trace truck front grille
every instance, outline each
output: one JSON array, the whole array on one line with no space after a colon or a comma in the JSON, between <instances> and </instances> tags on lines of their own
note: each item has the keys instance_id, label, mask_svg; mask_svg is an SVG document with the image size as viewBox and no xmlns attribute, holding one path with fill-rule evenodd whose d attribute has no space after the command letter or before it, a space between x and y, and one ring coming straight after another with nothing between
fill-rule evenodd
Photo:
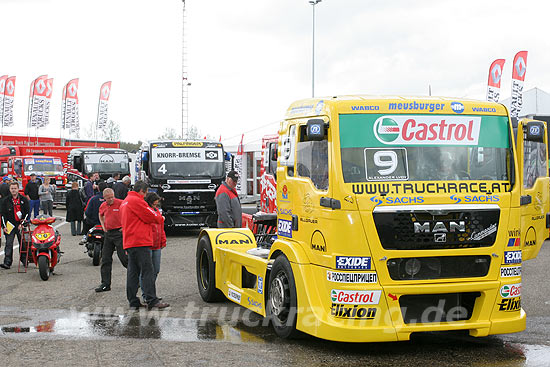
<instances>
[{"instance_id":1,"label":"truck front grille","mask_svg":"<svg viewBox=\"0 0 550 367\"><path fill-rule=\"evenodd\" d=\"M493 245L497 236L500 212L499 206L492 206L488 208L471 208L467 206L443 210L415 209L413 205L410 210L394 210L385 206L383 211L373 211L373 218L382 247L388 250L420 250L488 247Z\"/></svg>"},{"instance_id":2,"label":"truck front grille","mask_svg":"<svg viewBox=\"0 0 550 367\"><path fill-rule=\"evenodd\" d=\"M487 255L473 255L471 256L448 256L432 257L392 258L387 261L387 267L392 280L419 280L434 279L457 278L483 277L487 275L490 267L491 257Z\"/></svg>"},{"instance_id":3,"label":"truck front grille","mask_svg":"<svg viewBox=\"0 0 550 367\"><path fill-rule=\"evenodd\" d=\"M472 315L476 299L482 294L479 292L467 292L463 293L429 294L423 295L404 295L399 298L399 302L403 319L406 324L427 323L434 323L460 321L469 320Z\"/></svg>"}]
</instances>

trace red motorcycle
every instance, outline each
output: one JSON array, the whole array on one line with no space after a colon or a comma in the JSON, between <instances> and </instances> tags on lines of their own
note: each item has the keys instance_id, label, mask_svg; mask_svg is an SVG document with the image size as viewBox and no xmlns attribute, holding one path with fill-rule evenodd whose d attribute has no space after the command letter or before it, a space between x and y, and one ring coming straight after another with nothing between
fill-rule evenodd
<instances>
[{"instance_id":1,"label":"red motorcycle","mask_svg":"<svg viewBox=\"0 0 550 367\"><path fill-rule=\"evenodd\" d=\"M50 275L59 261L61 256L61 252L59 248L61 237L60 233L50 225L55 222L56 218L41 215L31 221L31 223L37 226L32 232L32 243L30 248L32 256L32 261L38 266L41 279L47 281Z\"/></svg>"}]
</instances>

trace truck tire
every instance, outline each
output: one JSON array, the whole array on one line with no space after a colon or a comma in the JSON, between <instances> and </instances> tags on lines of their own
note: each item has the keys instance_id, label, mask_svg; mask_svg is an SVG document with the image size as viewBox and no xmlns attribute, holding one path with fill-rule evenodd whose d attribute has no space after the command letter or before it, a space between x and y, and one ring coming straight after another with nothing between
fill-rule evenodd
<instances>
[{"instance_id":1,"label":"truck tire","mask_svg":"<svg viewBox=\"0 0 550 367\"><path fill-rule=\"evenodd\" d=\"M40 276L43 281L47 281L49 278L50 274L49 259L45 256L43 255L38 257L38 262L39 272Z\"/></svg>"},{"instance_id":2,"label":"truck tire","mask_svg":"<svg viewBox=\"0 0 550 367\"><path fill-rule=\"evenodd\" d=\"M199 292L202 299L206 302L216 302L223 301L225 298L224 294L218 289L216 288L215 271L215 263L213 260L213 256L212 247L208 236L204 235L199 240L196 253L196 273Z\"/></svg>"},{"instance_id":3,"label":"truck tire","mask_svg":"<svg viewBox=\"0 0 550 367\"><path fill-rule=\"evenodd\" d=\"M266 308L267 316L271 322L275 333L280 337L286 339L292 339L300 336L300 332L296 330L297 310L297 300L295 283L291 265L285 255L281 255L275 259L269 277L268 298L266 304Z\"/></svg>"}]
</instances>

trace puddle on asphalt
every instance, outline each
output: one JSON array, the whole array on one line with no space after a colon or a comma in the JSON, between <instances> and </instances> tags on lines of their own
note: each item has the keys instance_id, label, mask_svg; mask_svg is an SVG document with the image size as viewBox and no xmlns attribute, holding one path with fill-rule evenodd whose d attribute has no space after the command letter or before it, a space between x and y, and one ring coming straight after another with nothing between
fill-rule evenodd
<instances>
[{"instance_id":1,"label":"puddle on asphalt","mask_svg":"<svg viewBox=\"0 0 550 367\"><path fill-rule=\"evenodd\" d=\"M220 340L234 343L263 342L269 339L276 339L270 328L259 326L248 326L243 323L230 324L207 320L170 318L152 314L112 315L85 313L73 313L66 317L59 317L53 320L41 321L29 321L17 324L6 325L0 328L1 334L8 335L42 334L47 337L78 338L120 338L157 339L186 342Z\"/></svg>"},{"instance_id":2,"label":"puddle on asphalt","mask_svg":"<svg viewBox=\"0 0 550 367\"><path fill-rule=\"evenodd\" d=\"M6 325L0 327L0 336L27 338L82 339L155 339L180 342L223 341L237 344L254 343L266 343L292 346L296 352L306 353L323 353L327 355L344 355L362 358L368 356L381 359L394 358L430 359L444 356L463 359L476 366L550 366L550 347L542 345L529 345L504 341L498 337L474 338L466 335L428 334L413 335L410 342L357 344L349 343L336 343L308 337L298 341L283 341L276 336L270 327L261 326L261 321L254 325L249 322L239 322L235 324L210 320L171 318L165 316L161 313L106 314L75 312L53 313L39 321L35 319Z\"/></svg>"}]
</instances>

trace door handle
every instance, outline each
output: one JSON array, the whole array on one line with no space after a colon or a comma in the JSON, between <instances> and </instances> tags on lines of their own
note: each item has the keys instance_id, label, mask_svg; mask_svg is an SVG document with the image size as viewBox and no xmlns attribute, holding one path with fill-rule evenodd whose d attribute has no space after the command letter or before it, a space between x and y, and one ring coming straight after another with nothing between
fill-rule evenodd
<instances>
[{"instance_id":1,"label":"door handle","mask_svg":"<svg viewBox=\"0 0 550 367\"><path fill-rule=\"evenodd\" d=\"M320 206L330 208L334 210L335 209L341 209L341 203L339 200L327 197L321 197L320 200Z\"/></svg>"},{"instance_id":2,"label":"door handle","mask_svg":"<svg viewBox=\"0 0 550 367\"><path fill-rule=\"evenodd\" d=\"M531 195L522 195L520 198L520 205L526 205L531 204L532 200L532 199Z\"/></svg>"}]
</instances>

